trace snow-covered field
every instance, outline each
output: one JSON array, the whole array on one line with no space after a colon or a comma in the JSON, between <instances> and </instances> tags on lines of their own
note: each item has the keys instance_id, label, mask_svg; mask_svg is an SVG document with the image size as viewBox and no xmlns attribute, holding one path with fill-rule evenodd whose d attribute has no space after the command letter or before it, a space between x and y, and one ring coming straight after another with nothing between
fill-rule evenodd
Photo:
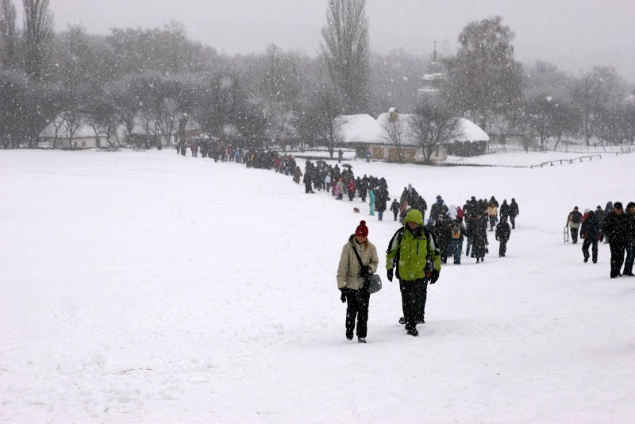
<instances>
[{"instance_id":1,"label":"snow-covered field","mask_svg":"<svg viewBox=\"0 0 635 424\"><path fill-rule=\"evenodd\" d=\"M336 201L324 192L308 195L288 177L269 171L175 155L174 150L143 152L0 151L0 423L633 423L635 416L635 278L609 279L609 245L600 245L599 264L582 263L581 245L563 244L563 226L572 206L594 208L609 201L635 201L634 154L603 156L601 160L538 169L477 167L429 167L352 161L356 175L370 174L386 178L393 198L410 182L430 204L439 193L449 204L461 204L471 196L517 200L521 210L504 259L497 258L497 242L490 240L490 253L482 265L464 257L462 266L445 265L438 283L429 289L426 320L417 339L407 335L397 320L401 314L399 284L386 281L382 255L397 225L390 216L379 223L360 202ZM340 302L335 277L340 250L361 219L368 219L370 239L378 248L385 288L371 298L368 343L363 345L344 339L345 306ZM532 153L531 164L562 157L561 153ZM509 166L516 161L503 154L487 156ZM513 153L526 160L528 153Z\"/></svg>"}]
</instances>

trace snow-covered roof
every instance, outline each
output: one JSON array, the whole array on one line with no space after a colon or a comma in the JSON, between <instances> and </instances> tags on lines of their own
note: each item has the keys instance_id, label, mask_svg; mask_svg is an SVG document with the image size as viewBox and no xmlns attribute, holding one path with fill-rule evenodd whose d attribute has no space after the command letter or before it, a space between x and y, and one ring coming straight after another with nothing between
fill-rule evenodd
<instances>
[{"instance_id":1,"label":"snow-covered roof","mask_svg":"<svg viewBox=\"0 0 635 424\"><path fill-rule=\"evenodd\" d=\"M464 142L468 142L489 141L489 137L486 132L474 123L467 119L463 118L459 118L459 135L454 139L457 141Z\"/></svg>"},{"instance_id":2,"label":"snow-covered roof","mask_svg":"<svg viewBox=\"0 0 635 424\"><path fill-rule=\"evenodd\" d=\"M355 115L344 115L338 116L335 120L335 125L338 130L340 140L345 143L386 143L385 131L373 117L367 114L359 114Z\"/></svg>"},{"instance_id":3,"label":"snow-covered roof","mask_svg":"<svg viewBox=\"0 0 635 424\"><path fill-rule=\"evenodd\" d=\"M371 116L367 114L351 115L341 115L335 119L335 124L339 129L339 140L344 143L390 144L391 144L386 128L389 122L391 113L381 113L376 120ZM489 141L489 136L479 127L470 120L463 118L459 118L459 125L458 134L452 141L468 142ZM413 137L409 128L409 122L413 115L411 114L397 114L397 123L402 126L403 130L401 137L402 145L418 145L418 141Z\"/></svg>"}]
</instances>

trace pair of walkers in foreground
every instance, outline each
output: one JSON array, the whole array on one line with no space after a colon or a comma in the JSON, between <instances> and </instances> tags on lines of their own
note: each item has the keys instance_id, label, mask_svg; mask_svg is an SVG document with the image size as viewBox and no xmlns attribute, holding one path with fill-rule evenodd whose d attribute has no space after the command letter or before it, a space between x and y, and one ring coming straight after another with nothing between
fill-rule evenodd
<instances>
[{"instance_id":1,"label":"pair of walkers in foreground","mask_svg":"<svg viewBox=\"0 0 635 424\"><path fill-rule=\"evenodd\" d=\"M394 235L389 244L386 255L387 278L390 282L396 276L399 281L402 300L403 319L399 322L403 324L408 335L418 336L417 324L425 322L425 307L428 283L433 284L438 280L441 268L440 253L436 247L433 235L424 227L422 212L412 208L404 218L404 225ZM368 228L363 220L343 248L338 267L337 280L342 302L347 303L346 322L346 338L353 340L353 333L356 329L359 343L366 343L368 314L370 295L365 288L366 276L376 272L379 261L375 245L368 241ZM357 258L358 254L362 262Z\"/></svg>"}]
</instances>

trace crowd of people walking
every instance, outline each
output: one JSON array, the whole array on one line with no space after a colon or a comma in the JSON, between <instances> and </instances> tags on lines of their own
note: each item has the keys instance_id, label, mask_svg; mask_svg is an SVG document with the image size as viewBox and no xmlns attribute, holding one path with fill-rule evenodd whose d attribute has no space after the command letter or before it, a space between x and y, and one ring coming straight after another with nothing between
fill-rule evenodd
<instances>
[{"instance_id":1,"label":"crowd of people walking","mask_svg":"<svg viewBox=\"0 0 635 424\"><path fill-rule=\"evenodd\" d=\"M577 206L568 214L565 230L569 229L572 243L576 244L580 237L584 240L582 246L583 261L587 263L590 258L594 264L598 262L598 244L604 242L609 244L610 250L610 277L615 278L623 276L635 276L633 272L633 265L635 258L635 202L630 201L627 205L625 211L621 202L608 202L604 209L599 205L593 210L586 208L582 214Z\"/></svg>"},{"instance_id":2,"label":"crowd of people walking","mask_svg":"<svg viewBox=\"0 0 635 424\"><path fill-rule=\"evenodd\" d=\"M462 205L448 205L441 195L437 195L427 218L428 204L411 184L404 188L399 198L390 199L387 180L383 177L367 176L355 176L351 165L332 165L323 160L305 160L304 172L292 155L269 151L238 148L222 142L189 145L193 157L199 155L219 161L234 161L250 167L269 169L291 177L295 184L303 184L306 195L324 191L339 201L359 199L368 205L368 215L383 220L385 211L390 209L394 221L398 221L403 225L392 238L386 252L386 276L390 282L396 276L399 281L403 315L399 320L409 335L418 336L417 324L425 323L425 311L428 284L435 284L439 277L442 265L451 258L454 265L461 265L463 254L482 264L489 251L491 232L498 243L498 256L503 259L507 254L507 246L519 215L519 206L515 198L501 203L492 195L489 200L473 196ZM577 206L568 214L565 233L570 232L572 244L583 238L582 251L585 264L590 258L594 264L598 262L598 242L609 242L611 254L611 279L624 275L633 276L633 265L635 242L635 202L629 202L624 212L621 202L609 203L604 210L598 205L595 211L587 209L582 214ZM341 301L347 304L345 324L347 339L352 340L355 331L360 343L366 343L368 313L370 294L366 289L366 277L376 272L379 261L376 246L369 241L366 221L362 220L343 248L337 272L337 284L341 294ZM177 154L186 155L185 145L178 145Z\"/></svg>"}]
</instances>

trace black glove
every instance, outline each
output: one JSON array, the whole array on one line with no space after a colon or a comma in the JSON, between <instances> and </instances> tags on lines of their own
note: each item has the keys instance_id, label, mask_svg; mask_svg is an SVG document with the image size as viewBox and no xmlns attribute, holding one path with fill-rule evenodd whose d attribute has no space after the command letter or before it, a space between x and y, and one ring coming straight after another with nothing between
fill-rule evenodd
<instances>
[{"instance_id":1,"label":"black glove","mask_svg":"<svg viewBox=\"0 0 635 424\"><path fill-rule=\"evenodd\" d=\"M346 303L346 295L344 289L340 289L341 293L341 295L340 299L342 303Z\"/></svg>"},{"instance_id":2,"label":"black glove","mask_svg":"<svg viewBox=\"0 0 635 424\"><path fill-rule=\"evenodd\" d=\"M494 238L498 241L499 241L499 238L498 237Z\"/></svg>"},{"instance_id":3,"label":"black glove","mask_svg":"<svg viewBox=\"0 0 635 424\"><path fill-rule=\"evenodd\" d=\"M431 268L430 267L428 263L424 268L424 271L426 278L430 279L432 274Z\"/></svg>"},{"instance_id":4,"label":"black glove","mask_svg":"<svg viewBox=\"0 0 635 424\"><path fill-rule=\"evenodd\" d=\"M388 280L392 282L393 278L393 269L388 269L387 272L387 276Z\"/></svg>"},{"instance_id":5,"label":"black glove","mask_svg":"<svg viewBox=\"0 0 635 424\"><path fill-rule=\"evenodd\" d=\"M440 275L440 271L436 270L433 270L431 274L430 280L430 284L435 284L438 279Z\"/></svg>"},{"instance_id":6,"label":"black glove","mask_svg":"<svg viewBox=\"0 0 635 424\"><path fill-rule=\"evenodd\" d=\"M360 271L360 275L361 277L365 277L369 275L370 273L370 266L369 266L365 265L367 266L362 266Z\"/></svg>"}]
</instances>

